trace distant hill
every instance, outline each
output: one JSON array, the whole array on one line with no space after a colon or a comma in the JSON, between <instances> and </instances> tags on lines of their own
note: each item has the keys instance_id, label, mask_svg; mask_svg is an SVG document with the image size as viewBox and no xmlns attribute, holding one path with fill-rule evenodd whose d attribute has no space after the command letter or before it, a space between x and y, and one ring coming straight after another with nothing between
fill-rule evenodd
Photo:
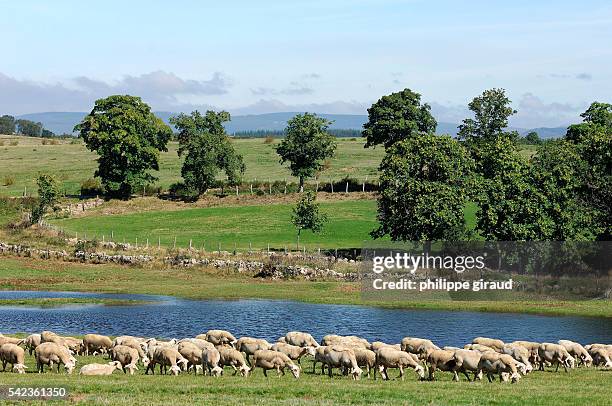
<instances>
[{"instance_id":1,"label":"distant hill","mask_svg":"<svg viewBox=\"0 0 612 406\"><path fill-rule=\"evenodd\" d=\"M229 133L264 130L279 131L284 129L288 120L298 113L294 112L282 112L280 113L272 113L252 115L242 115L232 116L232 121L226 124L226 129ZM57 134L71 133L75 125L80 122L87 113L83 112L47 112L43 113L35 113L23 115L16 117L43 123L43 126ZM329 114L318 114L333 122L330 129L360 129L367 120L367 115ZM567 127L556 127L550 128L542 127L533 129L511 128L524 135L531 131L536 131L543 138L554 138L564 136ZM436 133L456 135L458 123L439 122ZM167 123L170 117L177 113L160 111L154 113Z\"/></svg>"}]
</instances>

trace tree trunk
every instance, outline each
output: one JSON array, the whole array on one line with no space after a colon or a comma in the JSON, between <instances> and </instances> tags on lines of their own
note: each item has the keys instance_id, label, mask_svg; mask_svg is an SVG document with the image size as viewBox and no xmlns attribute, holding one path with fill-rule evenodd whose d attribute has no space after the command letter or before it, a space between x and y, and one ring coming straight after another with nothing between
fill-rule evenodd
<instances>
[{"instance_id":1,"label":"tree trunk","mask_svg":"<svg viewBox=\"0 0 612 406\"><path fill-rule=\"evenodd\" d=\"M299 190L301 194L304 190L304 178L305 177L301 176L299 178Z\"/></svg>"}]
</instances>

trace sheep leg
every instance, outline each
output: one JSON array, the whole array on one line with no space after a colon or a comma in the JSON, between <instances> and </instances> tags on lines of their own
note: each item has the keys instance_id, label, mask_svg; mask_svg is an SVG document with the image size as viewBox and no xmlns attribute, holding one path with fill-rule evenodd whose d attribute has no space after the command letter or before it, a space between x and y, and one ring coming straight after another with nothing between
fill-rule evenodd
<instances>
[{"instance_id":1,"label":"sheep leg","mask_svg":"<svg viewBox=\"0 0 612 406\"><path fill-rule=\"evenodd\" d=\"M264 376L267 378L267 369L264 368L263 371Z\"/></svg>"},{"instance_id":2,"label":"sheep leg","mask_svg":"<svg viewBox=\"0 0 612 406\"><path fill-rule=\"evenodd\" d=\"M4 372L6 368L7 361L3 360L3 367L2 371Z\"/></svg>"},{"instance_id":3,"label":"sheep leg","mask_svg":"<svg viewBox=\"0 0 612 406\"><path fill-rule=\"evenodd\" d=\"M281 371L280 366L276 366L277 377L280 377L281 375ZM284 375L284 369L282 372L282 375Z\"/></svg>"},{"instance_id":4,"label":"sheep leg","mask_svg":"<svg viewBox=\"0 0 612 406\"><path fill-rule=\"evenodd\" d=\"M399 368L400 373L399 378L401 378L402 381L404 381L404 370L402 365L400 365Z\"/></svg>"},{"instance_id":5,"label":"sheep leg","mask_svg":"<svg viewBox=\"0 0 612 406\"><path fill-rule=\"evenodd\" d=\"M559 359L558 358L556 363L557 365L555 371L556 372L558 372L559 367L560 363Z\"/></svg>"},{"instance_id":6,"label":"sheep leg","mask_svg":"<svg viewBox=\"0 0 612 406\"><path fill-rule=\"evenodd\" d=\"M332 366L330 365L328 365L328 372L329 378L332 378Z\"/></svg>"}]
</instances>

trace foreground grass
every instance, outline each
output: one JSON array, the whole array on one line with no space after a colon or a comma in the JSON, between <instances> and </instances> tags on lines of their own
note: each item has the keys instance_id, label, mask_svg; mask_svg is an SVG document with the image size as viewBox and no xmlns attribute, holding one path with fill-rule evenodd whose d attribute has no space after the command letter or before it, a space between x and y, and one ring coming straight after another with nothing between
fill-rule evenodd
<instances>
[{"instance_id":1,"label":"foreground grass","mask_svg":"<svg viewBox=\"0 0 612 406\"><path fill-rule=\"evenodd\" d=\"M574 404L609 405L612 371L580 368L569 372L535 372L524 377L518 384L478 382L452 382L450 373L438 373L436 382L419 382L413 371L407 371L406 381L397 380L398 371L390 371L391 381L367 379L353 381L343 376L336 375L331 379L318 373L313 375L310 360L305 360L301 377L297 381L289 374L278 379L275 373L269 373L266 379L260 369L247 378L232 376L228 367L223 377L217 378L182 374L177 377L165 375L145 375L141 369L135 376L125 375L119 371L110 376L89 377L78 375L78 368L74 375L52 373L36 374L34 358L27 355L28 374L0 373L2 385L15 386L66 387L71 403L144 405L153 404L210 404L223 405L246 404L357 404L380 405L385 404L486 405L549 405ZM100 357L78 357L78 367L93 362L104 363L108 361ZM27 404L43 404L42 400Z\"/></svg>"},{"instance_id":2,"label":"foreground grass","mask_svg":"<svg viewBox=\"0 0 612 406\"><path fill-rule=\"evenodd\" d=\"M280 281L270 281L257 279L244 275L200 268L178 268L150 267L134 268L112 265L68 263L20 258L0 257L0 290L41 290L170 295L192 299L260 299L293 300L312 303L366 305L410 309L526 313L531 314L612 317L612 302L608 300L578 301L472 301L432 300L410 300L388 302L362 301L359 283L327 281L306 281L302 280Z\"/></svg>"},{"instance_id":3,"label":"foreground grass","mask_svg":"<svg viewBox=\"0 0 612 406\"><path fill-rule=\"evenodd\" d=\"M92 177L97 166L97 155L87 150L82 142L72 143L68 140L61 140L58 145L42 145L43 140L38 138L0 135L0 162L0 194L20 196L26 187L29 193L35 193L35 179L39 172L54 174L60 178L67 194L75 194L79 192L81 182ZM330 179L339 180L347 176L363 180L367 177L371 180L377 177L377 168L384 154L384 148L368 149L363 148L364 143L362 139L354 140L343 138L338 140L338 146L335 157L329 161L329 168L321 175L321 181L326 183ZM275 140L273 144L266 144L263 139L236 139L232 142L238 152L242 154L247 168L244 179L250 181L282 181L295 182L286 166L281 166L274 148L280 140ZM160 153L160 171L155 173L159 180L157 185L167 189L169 185L180 180L180 169L182 162L177 153L178 144L170 141L167 152ZM11 178L13 182L5 182L6 178ZM10 145L16 141L17 145Z\"/></svg>"}]
</instances>

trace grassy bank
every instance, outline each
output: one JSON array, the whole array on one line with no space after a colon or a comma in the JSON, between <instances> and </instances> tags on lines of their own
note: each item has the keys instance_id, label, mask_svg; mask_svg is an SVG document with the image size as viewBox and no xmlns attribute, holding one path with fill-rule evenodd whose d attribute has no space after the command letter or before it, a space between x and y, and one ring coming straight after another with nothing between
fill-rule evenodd
<instances>
[{"instance_id":1,"label":"grassy bank","mask_svg":"<svg viewBox=\"0 0 612 406\"><path fill-rule=\"evenodd\" d=\"M94 305L119 306L145 304L152 303L147 301L135 300L116 299L94 298L29 298L27 299L0 299L0 306L13 306L36 307L49 308L73 305Z\"/></svg>"},{"instance_id":2,"label":"grassy bank","mask_svg":"<svg viewBox=\"0 0 612 406\"><path fill-rule=\"evenodd\" d=\"M486 312L509 312L550 315L570 315L612 318L612 302L608 300L576 301L460 301L445 300L427 301L412 300L388 302L362 301L359 283L346 282L293 280L289 281L274 281L262 280L239 274L199 268L168 268L146 267L141 268L106 265L68 263L20 258L0 257L0 290L35 290L76 291L170 295L194 299L241 299L248 298L290 300L314 303L368 305L410 309L479 311Z\"/></svg>"},{"instance_id":3,"label":"grassy bank","mask_svg":"<svg viewBox=\"0 0 612 406\"><path fill-rule=\"evenodd\" d=\"M576 404L609 405L609 384L612 372L583 368L565 373L535 372L524 377L518 384L478 382L451 382L451 373L438 373L436 382L419 382L413 371L407 371L406 381L394 379L398 374L396 370L389 371L390 381L367 379L356 381L337 375L331 379L318 373L312 374L311 363L304 360L302 376L297 381L289 374L278 379L273 372L265 379L260 369L248 378L232 376L228 368L223 377L217 378L182 374L177 377L158 375L144 375L142 370L132 377L117 371L111 376L92 377L73 375L50 373L36 374L33 357L27 356L28 373L24 375L12 373L0 373L3 385L16 386L67 387L70 403L143 405L156 404L208 404L223 405L246 404L358 404L379 405L388 404L449 405L453 404L470 405L569 405ZM102 363L107 361L99 357L79 357L78 366L93 362ZM44 404L40 401L27 404Z\"/></svg>"}]
</instances>

